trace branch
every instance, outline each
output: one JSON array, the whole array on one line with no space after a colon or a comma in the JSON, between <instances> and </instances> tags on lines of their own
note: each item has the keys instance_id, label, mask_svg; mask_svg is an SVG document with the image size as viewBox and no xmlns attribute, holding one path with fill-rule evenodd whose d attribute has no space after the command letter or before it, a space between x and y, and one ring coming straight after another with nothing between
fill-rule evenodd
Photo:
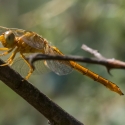
<instances>
[{"instance_id":1,"label":"branch","mask_svg":"<svg viewBox=\"0 0 125 125\"><path fill-rule=\"evenodd\" d=\"M49 120L50 124L55 125L84 125L81 122L77 121L74 117L70 115L62 109L45 95L42 93L30 83L22 78L22 77L8 66L0 66L0 80L2 81L9 87L14 91L28 102L42 114ZM0 61L0 65L2 65L4 63L1 59Z\"/></svg>"},{"instance_id":2,"label":"branch","mask_svg":"<svg viewBox=\"0 0 125 125\"><path fill-rule=\"evenodd\" d=\"M123 65L125 68L125 63L118 60L112 59L107 59L104 57L99 53L97 51L90 48L85 45L83 45L82 48L87 51L94 55L94 56L98 58L99 59L94 59L86 58L75 56L62 56L61 54L59 55L42 54L35 54L31 55L28 57L27 58L28 61L35 70L34 62L40 60L65 60L70 61L71 66L74 68L74 62L71 61L73 61L86 62L96 64L104 65L108 69L109 75L110 73L110 69L115 68L121 68ZM105 86L111 90L121 95L124 95L118 86L106 79L102 77L97 74L94 73L88 69L77 64L77 67L75 67L77 70L84 74L85 74L89 77L97 81ZM76 63L75 64L76 66Z\"/></svg>"},{"instance_id":3,"label":"branch","mask_svg":"<svg viewBox=\"0 0 125 125\"><path fill-rule=\"evenodd\" d=\"M96 57L98 59L94 59L94 62L92 58L92 61L90 58L91 62L91 63L96 64L104 65L107 69L108 72L111 76L110 71L112 69L125 69L125 62L119 60L113 59L115 58L109 59L108 59L101 55L98 51L93 49L89 47L84 44L83 44L81 48L86 51L90 53Z\"/></svg>"},{"instance_id":4,"label":"branch","mask_svg":"<svg viewBox=\"0 0 125 125\"><path fill-rule=\"evenodd\" d=\"M40 54L35 54L31 55L28 57L27 58L27 59L33 67L33 63L36 61L41 60L64 60L71 61L69 60L80 62L95 64L102 65L106 67L109 74L111 75L110 70L113 69L125 69L125 62L119 60L113 59L115 58L109 59L108 59L101 55L98 51L91 48L83 44L81 48L86 51L90 53L96 57L96 59L92 58L90 58L79 56L62 56L56 55Z\"/></svg>"},{"instance_id":5,"label":"branch","mask_svg":"<svg viewBox=\"0 0 125 125\"><path fill-rule=\"evenodd\" d=\"M97 57L98 55L98 59L89 58L80 56L63 56L55 55L41 54L37 53L39 54L33 54L28 57L27 58L27 59L33 67L33 63L36 61L41 60L64 60L71 61L69 60L80 62L95 64L97 64L105 66L107 68L108 72L112 69L125 69L125 62L123 62L119 60L115 60L114 58L112 59L107 59L100 54L96 51L96 52L95 54L95 50L93 54Z\"/></svg>"}]
</instances>

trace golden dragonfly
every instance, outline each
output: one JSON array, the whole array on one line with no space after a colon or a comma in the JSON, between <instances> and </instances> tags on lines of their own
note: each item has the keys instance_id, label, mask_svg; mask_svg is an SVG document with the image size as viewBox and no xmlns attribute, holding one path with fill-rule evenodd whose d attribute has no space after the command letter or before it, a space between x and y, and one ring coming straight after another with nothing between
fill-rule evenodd
<instances>
[{"instance_id":1,"label":"golden dragonfly","mask_svg":"<svg viewBox=\"0 0 125 125\"><path fill-rule=\"evenodd\" d=\"M26 58L25 54L32 53L38 53L55 55L59 55L64 56L62 52L54 46L51 46L46 39L34 32L28 31L22 29L12 28L8 28L0 26L0 42L2 43L3 47L4 48L0 48L0 51L4 51L0 56L3 56L8 54L12 52L11 56L7 59L5 64L4 64L0 66L12 65L14 61L14 59L17 53L19 53L21 57L28 66L29 67L29 71L25 79L29 79L30 75L33 73L34 69L31 65ZM89 77L94 80L102 84L111 90L121 95L123 95L122 91L120 89L117 85L110 81L102 77L88 69L73 61L69 61L53 60L45 60L44 62L47 67L54 72L59 75L65 75L71 73L72 69L74 69Z\"/></svg>"}]
</instances>

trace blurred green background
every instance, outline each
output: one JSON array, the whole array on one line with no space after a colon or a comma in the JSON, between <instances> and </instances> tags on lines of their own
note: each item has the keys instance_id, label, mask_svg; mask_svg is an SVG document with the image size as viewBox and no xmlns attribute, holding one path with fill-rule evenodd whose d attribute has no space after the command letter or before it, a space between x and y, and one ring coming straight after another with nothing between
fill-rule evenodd
<instances>
[{"instance_id":1,"label":"blurred green background","mask_svg":"<svg viewBox=\"0 0 125 125\"><path fill-rule=\"evenodd\" d=\"M19 28L29 30L36 32L41 35L67 55L80 55L86 57L93 57L89 53L85 52L81 49L82 44L85 44L92 48L97 50L103 55L108 58L115 58L120 60L125 61L125 0L57 0L10 0L0 0L0 25L7 27ZM31 76L29 80L31 82L40 90L65 110L86 125L125 125L125 96L120 96L115 93L110 91L103 86L98 83L79 73L75 71L67 76L57 76L56 74L52 73ZM24 100L4 84L0 81L0 125L47 125L47 119L43 116ZM112 70L111 72L113 76L110 76L107 72L105 67L97 65L81 64L102 76L117 84L122 90L125 94L125 70Z\"/></svg>"}]
</instances>

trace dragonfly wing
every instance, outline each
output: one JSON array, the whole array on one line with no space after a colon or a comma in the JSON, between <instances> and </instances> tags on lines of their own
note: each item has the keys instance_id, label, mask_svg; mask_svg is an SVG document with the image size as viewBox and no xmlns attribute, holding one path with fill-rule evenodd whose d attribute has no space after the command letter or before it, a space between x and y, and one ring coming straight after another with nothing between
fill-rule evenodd
<instances>
[{"instance_id":1,"label":"dragonfly wing","mask_svg":"<svg viewBox=\"0 0 125 125\"><path fill-rule=\"evenodd\" d=\"M10 28L10 30L14 33L16 37L21 37L22 40L30 46L37 49L43 49L44 45L44 39L40 36L34 32L23 30L22 29Z\"/></svg>"},{"instance_id":2,"label":"dragonfly wing","mask_svg":"<svg viewBox=\"0 0 125 125\"><path fill-rule=\"evenodd\" d=\"M25 35L22 36L21 39L30 46L37 49L43 49L44 47L44 39L40 36L37 34L33 32L29 32L31 31L27 32L29 31L25 32Z\"/></svg>"},{"instance_id":3,"label":"dragonfly wing","mask_svg":"<svg viewBox=\"0 0 125 125\"><path fill-rule=\"evenodd\" d=\"M19 37L25 34L26 31L21 29L13 28L8 28L0 26L0 35L6 32L6 31L10 31L11 30L17 38L18 37Z\"/></svg>"},{"instance_id":4,"label":"dragonfly wing","mask_svg":"<svg viewBox=\"0 0 125 125\"><path fill-rule=\"evenodd\" d=\"M45 65L54 72L59 75L66 75L72 72L73 69L68 61L64 61L58 60L60 61L56 60L46 60ZM62 55L63 57L63 55L60 51L53 48L54 47L48 47L50 48L46 47L45 52L46 54L55 55Z\"/></svg>"},{"instance_id":5,"label":"dragonfly wing","mask_svg":"<svg viewBox=\"0 0 125 125\"><path fill-rule=\"evenodd\" d=\"M39 35L34 32L28 31L22 29L12 28L8 28L0 26L0 34L2 34L6 32L6 31L10 31L9 30L13 32L16 37L21 37L22 40L30 46L37 49L43 49L44 45L44 39Z\"/></svg>"},{"instance_id":6,"label":"dragonfly wing","mask_svg":"<svg viewBox=\"0 0 125 125\"><path fill-rule=\"evenodd\" d=\"M24 61L22 58L19 57L15 59L11 67L16 71L22 75L24 78L28 73L29 67L28 66Z\"/></svg>"},{"instance_id":7,"label":"dragonfly wing","mask_svg":"<svg viewBox=\"0 0 125 125\"><path fill-rule=\"evenodd\" d=\"M8 28L0 26L0 35L9 30Z\"/></svg>"},{"instance_id":8,"label":"dragonfly wing","mask_svg":"<svg viewBox=\"0 0 125 125\"><path fill-rule=\"evenodd\" d=\"M44 74L50 72L50 70L45 66L44 61L39 61L41 60L34 62L35 69L34 74Z\"/></svg>"},{"instance_id":9,"label":"dragonfly wing","mask_svg":"<svg viewBox=\"0 0 125 125\"><path fill-rule=\"evenodd\" d=\"M16 71L18 72L24 77L28 74L29 70L29 68L27 64L25 62L21 57L17 57L14 61L13 65L12 63L12 68ZM50 71L46 66L45 67L44 61L37 61L34 63L35 69L33 73L33 75L45 74L46 73Z\"/></svg>"},{"instance_id":10,"label":"dragonfly wing","mask_svg":"<svg viewBox=\"0 0 125 125\"><path fill-rule=\"evenodd\" d=\"M26 34L26 30L14 28L10 28L9 30L11 30L13 32L16 37L20 37Z\"/></svg>"},{"instance_id":11,"label":"dragonfly wing","mask_svg":"<svg viewBox=\"0 0 125 125\"><path fill-rule=\"evenodd\" d=\"M46 61L45 64L47 67L58 75L66 75L72 72L73 69L71 69L73 68L68 65L66 65L65 61L58 61L52 60L50 61Z\"/></svg>"}]
</instances>

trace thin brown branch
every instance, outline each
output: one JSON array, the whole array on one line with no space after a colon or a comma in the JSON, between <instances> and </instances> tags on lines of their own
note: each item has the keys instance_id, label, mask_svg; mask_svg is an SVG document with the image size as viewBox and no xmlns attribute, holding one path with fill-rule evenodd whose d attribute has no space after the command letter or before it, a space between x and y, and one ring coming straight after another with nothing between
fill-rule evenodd
<instances>
[{"instance_id":1,"label":"thin brown branch","mask_svg":"<svg viewBox=\"0 0 125 125\"><path fill-rule=\"evenodd\" d=\"M45 95L42 93L30 83L22 78L22 77L8 66L0 66L0 80L2 81L14 91L23 98L35 108L49 120L51 124L56 125L83 125L83 124L70 115L62 109L56 104ZM0 65L3 64L3 61L0 60Z\"/></svg>"},{"instance_id":2,"label":"thin brown branch","mask_svg":"<svg viewBox=\"0 0 125 125\"><path fill-rule=\"evenodd\" d=\"M100 54L98 51L93 49L89 47L84 44L83 44L81 48L86 51L90 53L96 57L98 59L94 59L97 60L93 63L96 64L104 65L107 69L110 74L109 70L110 71L112 69L125 69L125 62L119 60L113 59L115 58L108 59Z\"/></svg>"},{"instance_id":3,"label":"thin brown branch","mask_svg":"<svg viewBox=\"0 0 125 125\"><path fill-rule=\"evenodd\" d=\"M104 59L101 55L101 58L96 59L83 57L81 56L62 56L56 55L40 54L32 54L34 55L29 55L31 56L27 57L27 59L32 65L35 61L42 60L65 60L69 61L70 60L80 62L95 64L103 65L104 66L108 69L125 69L125 62L123 62L119 60L111 59L106 59L104 56ZM97 54L99 54L98 52Z\"/></svg>"}]
</instances>

